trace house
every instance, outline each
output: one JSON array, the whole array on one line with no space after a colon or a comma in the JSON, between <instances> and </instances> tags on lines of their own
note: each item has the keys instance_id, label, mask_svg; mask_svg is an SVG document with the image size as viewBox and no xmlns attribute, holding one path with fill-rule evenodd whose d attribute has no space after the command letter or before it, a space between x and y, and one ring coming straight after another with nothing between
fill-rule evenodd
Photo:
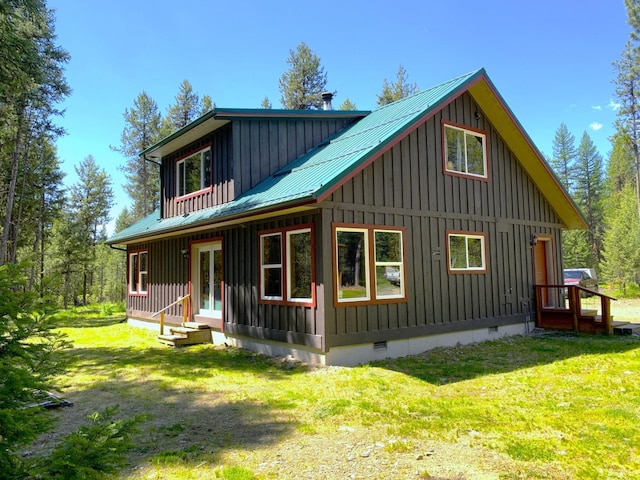
<instances>
[{"instance_id":1,"label":"house","mask_svg":"<svg viewBox=\"0 0 640 480\"><path fill-rule=\"evenodd\" d=\"M159 325L155 313L189 293L186 313L180 303L167 309L166 323L181 324L184 313L189 320L210 326L214 340L273 355L290 355L307 362L347 365L423 352L433 347L471 342L526 332L536 315L536 284L562 284L561 229L586 228L585 221L482 68L373 111L308 111L229 109L217 108L141 153L144 158L161 164L161 209L111 237L107 243L126 247L128 259L127 317L132 324Z\"/></svg>"}]
</instances>

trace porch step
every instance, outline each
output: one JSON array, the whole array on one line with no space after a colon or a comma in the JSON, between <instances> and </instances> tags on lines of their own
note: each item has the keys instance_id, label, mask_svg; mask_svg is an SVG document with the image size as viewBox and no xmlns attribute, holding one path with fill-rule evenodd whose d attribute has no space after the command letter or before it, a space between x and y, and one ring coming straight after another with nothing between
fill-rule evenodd
<instances>
[{"instance_id":1,"label":"porch step","mask_svg":"<svg viewBox=\"0 0 640 480\"><path fill-rule=\"evenodd\" d=\"M581 316L598 316L597 314L597 310L593 309L582 309L580 313Z\"/></svg>"},{"instance_id":2,"label":"porch step","mask_svg":"<svg viewBox=\"0 0 640 480\"><path fill-rule=\"evenodd\" d=\"M619 324L614 326L613 330L615 335L640 335L640 324L636 324L619 322L614 322Z\"/></svg>"},{"instance_id":3,"label":"porch step","mask_svg":"<svg viewBox=\"0 0 640 480\"><path fill-rule=\"evenodd\" d=\"M203 323L193 322L182 322L182 327L199 330L197 329L208 329L211 327L208 325Z\"/></svg>"},{"instance_id":4,"label":"porch step","mask_svg":"<svg viewBox=\"0 0 640 480\"><path fill-rule=\"evenodd\" d=\"M181 327L171 327L169 335L159 335L157 339L161 342L171 346L178 347L197 344L212 343L211 331L208 325L201 326L199 323L197 328Z\"/></svg>"}]
</instances>

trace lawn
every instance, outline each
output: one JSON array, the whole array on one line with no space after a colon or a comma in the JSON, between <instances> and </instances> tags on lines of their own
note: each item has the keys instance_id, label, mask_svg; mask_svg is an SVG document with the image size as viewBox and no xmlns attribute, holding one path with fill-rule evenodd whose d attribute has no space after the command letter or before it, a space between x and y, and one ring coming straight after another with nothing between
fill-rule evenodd
<instances>
[{"instance_id":1,"label":"lawn","mask_svg":"<svg viewBox=\"0 0 640 480\"><path fill-rule=\"evenodd\" d=\"M437 349L418 356L355 367L310 367L277 359L270 359L240 350L206 345L175 349L157 343L156 333L122 324L123 316L79 313L60 317L60 327L74 343L68 374L62 379L64 396L75 404L54 412L60 418L56 430L38 440L32 451L50 449L58 437L86 423L86 416L107 406L119 404L121 416L148 415L129 457L130 466L120 477L130 479L333 479L354 478L525 479L536 478L565 479L640 478L640 337L614 337L561 334L518 337L467 346Z\"/></svg>"}]
</instances>

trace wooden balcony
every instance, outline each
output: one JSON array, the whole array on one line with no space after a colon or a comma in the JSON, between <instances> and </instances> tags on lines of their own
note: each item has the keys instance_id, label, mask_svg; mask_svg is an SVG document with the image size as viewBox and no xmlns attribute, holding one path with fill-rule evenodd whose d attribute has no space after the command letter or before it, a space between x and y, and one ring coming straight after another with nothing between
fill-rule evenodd
<instances>
[{"instance_id":1,"label":"wooden balcony","mask_svg":"<svg viewBox=\"0 0 640 480\"><path fill-rule=\"evenodd\" d=\"M574 331L595 334L600 333L610 335L614 333L614 324L611 312L611 301L616 299L601 293L578 286L552 285L536 285L537 312L536 317L536 327L555 330Z\"/></svg>"}]
</instances>

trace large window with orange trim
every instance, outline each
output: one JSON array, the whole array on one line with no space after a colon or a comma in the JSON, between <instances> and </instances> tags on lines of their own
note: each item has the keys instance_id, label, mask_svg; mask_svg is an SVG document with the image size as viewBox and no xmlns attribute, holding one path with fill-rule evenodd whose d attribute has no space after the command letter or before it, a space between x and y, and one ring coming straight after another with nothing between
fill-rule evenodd
<instances>
[{"instance_id":1,"label":"large window with orange trim","mask_svg":"<svg viewBox=\"0 0 640 480\"><path fill-rule=\"evenodd\" d=\"M334 225L334 246L336 291L335 296L336 303L341 305L364 302L390 302L406 300L403 230L395 228L347 225Z\"/></svg>"}]
</instances>

